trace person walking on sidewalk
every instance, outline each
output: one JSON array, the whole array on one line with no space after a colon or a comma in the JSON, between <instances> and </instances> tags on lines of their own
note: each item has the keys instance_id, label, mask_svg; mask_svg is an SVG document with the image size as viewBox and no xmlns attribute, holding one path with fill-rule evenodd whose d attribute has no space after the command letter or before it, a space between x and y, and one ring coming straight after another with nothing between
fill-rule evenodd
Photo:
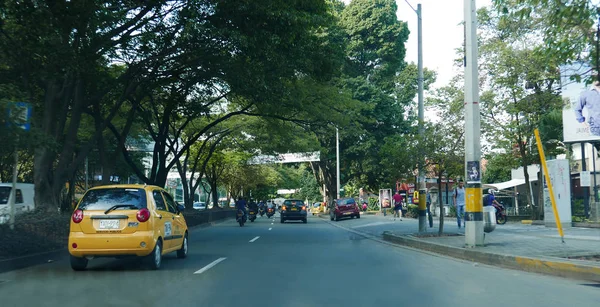
<instances>
[{"instance_id":1,"label":"person walking on sidewalk","mask_svg":"<svg viewBox=\"0 0 600 307\"><path fill-rule=\"evenodd\" d=\"M458 185L458 187L455 187L454 195L453 197L454 201L454 205L456 209L457 221L459 230L461 227L461 220L462 222L462 226L466 225L465 224L464 218L465 210L465 193L464 182L461 180L459 180Z\"/></svg>"},{"instance_id":2,"label":"person walking on sidewalk","mask_svg":"<svg viewBox=\"0 0 600 307\"><path fill-rule=\"evenodd\" d=\"M429 191L430 190L427 190L426 195L426 207L428 218L430 228L434 227L433 226L433 217L432 217L430 209L431 205L431 195Z\"/></svg>"},{"instance_id":3,"label":"person walking on sidewalk","mask_svg":"<svg viewBox=\"0 0 600 307\"><path fill-rule=\"evenodd\" d=\"M403 199L398 190L397 190L394 196L393 195L394 207L394 221L396 217L399 217L402 222L402 201Z\"/></svg>"}]
</instances>

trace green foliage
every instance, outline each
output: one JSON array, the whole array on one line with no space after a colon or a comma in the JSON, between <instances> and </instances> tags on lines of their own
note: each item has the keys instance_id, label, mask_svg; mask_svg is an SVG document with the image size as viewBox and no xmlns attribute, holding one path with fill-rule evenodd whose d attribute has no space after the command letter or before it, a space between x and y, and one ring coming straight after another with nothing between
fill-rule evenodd
<instances>
[{"instance_id":1,"label":"green foliage","mask_svg":"<svg viewBox=\"0 0 600 307\"><path fill-rule=\"evenodd\" d=\"M518 161L516 158L516 154L512 152L508 153L496 153L490 154L486 156L487 164L484 173L483 171L482 182L485 183L495 183L507 181L511 180L511 170L519 167Z\"/></svg>"}]
</instances>

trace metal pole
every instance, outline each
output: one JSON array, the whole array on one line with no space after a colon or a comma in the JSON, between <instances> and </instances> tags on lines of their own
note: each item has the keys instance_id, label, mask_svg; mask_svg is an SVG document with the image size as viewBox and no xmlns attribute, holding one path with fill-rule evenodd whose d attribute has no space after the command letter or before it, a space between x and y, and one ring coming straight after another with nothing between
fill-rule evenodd
<instances>
[{"instance_id":1,"label":"metal pole","mask_svg":"<svg viewBox=\"0 0 600 307\"><path fill-rule=\"evenodd\" d=\"M85 162L85 190L87 191L89 186L88 185L88 158L86 155Z\"/></svg>"},{"instance_id":2,"label":"metal pole","mask_svg":"<svg viewBox=\"0 0 600 307\"><path fill-rule=\"evenodd\" d=\"M419 232L425 232L427 228L426 213L426 194L425 171L424 169L425 165L425 159L422 145L424 141L424 114L423 91L423 61L422 38L422 7L419 3L416 10L418 19L418 106L419 128L420 145L419 148L420 151L419 156L419 179L418 177L419 185L419 203L418 207L419 219Z\"/></svg>"},{"instance_id":3,"label":"metal pole","mask_svg":"<svg viewBox=\"0 0 600 307\"><path fill-rule=\"evenodd\" d=\"M337 199L341 198L340 197L340 167L339 148L339 131L337 127L336 128L336 157L337 175L336 177L337 181Z\"/></svg>"},{"instance_id":4,"label":"metal pole","mask_svg":"<svg viewBox=\"0 0 600 307\"><path fill-rule=\"evenodd\" d=\"M466 187L465 242L468 247L481 246L484 242L482 194L480 175L481 173L479 165L481 157L480 132L480 110L479 106L478 61L476 0L464 0L466 40L465 45L466 56L465 67L465 149L466 154L465 161L465 166L467 182ZM467 176L470 171L472 176Z\"/></svg>"},{"instance_id":5,"label":"metal pole","mask_svg":"<svg viewBox=\"0 0 600 307\"><path fill-rule=\"evenodd\" d=\"M13 173L11 193L9 198L10 216L9 225L11 230L14 230L14 227L16 211L15 205L16 201L16 186L18 174L18 136L17 136L15 144L14 158Z\"/></svg>"},{"instance_id":6,"label":"metal pole","mask_svg":"<svg viewBox=\"0 0 600 307\"><path fill-rule=\"evenodd\" d=\"M590 217L589 216L589 187L582 187L584 196L584 213L586 218ZM586 171L586 166L585 147L585 143L582 142L580 146L581 146L582 162L582 169L580 173L580 183L581 181L581 172Z\"/></svg>"},{"instance_id":7,"label":"metal pole","mask_svg":"<svg viewBox=\"0 0 600 307\"><path fill-rule=\"evenodd\" d=\"M593 164L594 182L594 202L598 202L598 190L596 180L596 161L597 157L595 147L593 143L592 150Z\"/></svg>"}]
</instances>

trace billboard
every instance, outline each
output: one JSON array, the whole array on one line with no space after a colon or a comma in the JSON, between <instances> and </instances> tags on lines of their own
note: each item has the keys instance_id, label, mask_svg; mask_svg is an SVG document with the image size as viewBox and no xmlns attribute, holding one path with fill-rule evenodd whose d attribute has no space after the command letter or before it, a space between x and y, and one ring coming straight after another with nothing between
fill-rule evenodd
<instances>
[{"instance_id":1,"label":"billboard","mask_svg":"<svg viewBox=\"0 0 600 307\"><path fill-rule=\"evenodd\" d=\"M562 117L563 125L563 142L580 142L600 140L600 129L595 129L598 131L591 131L590 126L595 126L593 122L593 114L590 114L590 110L596 110L595 113L598 113L600 106L593 106L588 103L581 108L580 99L592 86L584 84L584 80L591 76L591 67L585 64L578 63L560 66L562 99L564 104ZM581 82L571 80L571 76L577 75L581 76ZM579 122L578 118L585 118L584 122ZM600 128L600 117L597 124Z\"/></svg>"},{"instance_id":2,"label":"billboard","mask_svg":"<svg viewBox=\"0 0 600 307\"><path fill-rule=\"evenodd\" d=\"M559 217L560 221L564 227L568 227L571 223L572 216L571 211L571 186L569 166L569 160L549 160L547 163L547 167L552 185ZM544 208L544 220L546 226L554 227L557 225L552 206L548 186L544 176L543 198Z\"/></svg>"}]
</instances>

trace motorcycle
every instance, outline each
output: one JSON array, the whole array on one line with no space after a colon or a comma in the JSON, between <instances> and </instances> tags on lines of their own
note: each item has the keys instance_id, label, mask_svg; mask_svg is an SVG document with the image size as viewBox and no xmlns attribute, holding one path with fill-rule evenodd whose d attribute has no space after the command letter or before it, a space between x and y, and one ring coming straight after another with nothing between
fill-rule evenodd
<instances>
[{"instance_id":1,"label":"motorcycle","mask_svg":"<svg viewBox=\"0 0 600 307\"><path fill-rule=\"evenodd\" d=\"M251 209L249 212L249 219L252 223L253 222L255 221L257 217L257 213L255 209Z\"/></svg>"},{"instance_id":2,"label":"motorcycle","mask_svg":"<svg viewBox=\"0 0 600 307\"><path fill-rule=\"evenodd\" d=\"M271 218L275 213L275 212L274 208L270 207L272 208L268 208L266 213L268 218Z\"/></svg>"},{"instance_id":3,"label":"motorcycle","mask_svg":"<svg viewBox=\"0 0 600 307\"><path fill-rule=\"evenodd\" d=\"M259 213L261 217L264 216L265 212L265 209L261 207L259 210Z\"/></svg>"},{"instance_id":4,"label":"motorcycle","mask_svg":"<svg viewBox=\"0 0 600 307\"><path fill-rule=\"evenodd\" d=\"M496 213L496 218L497 224L504 225L507 221L507 217L505 212L505 208L502 204L498 204L498 205L494 203L495 204L491 204L494 206Z\"/></svg>"},{"instance_id":5,"label":"motorcycle","mask_svg":"<svg viewBox=\"0 0 600 307\"><path fill-rule=\"evenodd\" d=\"M239 223L240 227L242 227L246 221L246 218L243 211L239 209L238 209L237 213L237 217L236 221Z\"/></svg>"}]
</instances>

